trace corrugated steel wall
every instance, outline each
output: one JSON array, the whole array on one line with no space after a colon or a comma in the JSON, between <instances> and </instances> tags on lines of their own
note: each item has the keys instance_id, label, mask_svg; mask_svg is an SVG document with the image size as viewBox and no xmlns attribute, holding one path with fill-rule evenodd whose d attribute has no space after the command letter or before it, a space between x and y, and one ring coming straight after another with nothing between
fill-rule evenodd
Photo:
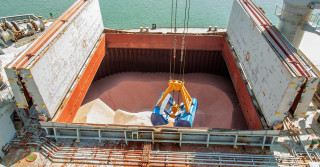
<instances>
[{"instance_id":1,"label":"corrugated steel wall","mask_svg":"<svg viewBox=\"0 0 320 167\"><path fill-rule=\"evenodd\" d=\"M172 50L166 49L149 49L107 48L106 50L106 54L96 74L94 81L113 74L123 72L169 72L170 57L172 57ZM185 73L208 73L226 76L229 77L229 73L223 58L221 51L215 51L193 50L189 50L186 52ZM175 72L180 74L180 57L181 51L177 49L176 66Z\"/></svg>"}]
</instances>

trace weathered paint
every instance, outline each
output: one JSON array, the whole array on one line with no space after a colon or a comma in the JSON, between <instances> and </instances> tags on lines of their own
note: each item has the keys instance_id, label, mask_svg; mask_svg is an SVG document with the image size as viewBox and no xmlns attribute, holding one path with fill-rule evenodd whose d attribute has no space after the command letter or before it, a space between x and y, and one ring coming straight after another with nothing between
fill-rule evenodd
<instances>
[{"instance_id":1,"label":"weathered paint","mask_svg":"<svg viewBox=\"0 0 320 167\"><path fill-rule=\"evenodd\" d=\"M53 35L39 51L37 51L38 55L34 56L23 65L23 67L18 69L19 73L26 85L27 89L31 96L38 112L42 114L45 113L50 120L54 116L61 103L89 56L100 36L103 30L103 25L101 15L99 7L99 4L97 0L90 0L85 2L83 6L73 13L72 17L60 28L57 34Z\"/></svg>"},{"instance_id":2,"label":"weathered paint","mask_svg":"<svg viewBox=\"0 0 320 167\"><path fill-rule=\"evenodd\" d=\"M66 97L62 103L62 104L57 112L57 116L53 119L59 122L72 122L75 115L79 108L94 77L100 65L102 60L105 55L105 34L102 34L101 38L100 39L96 45L94 49L82 70L78 76L75 82L69 91Z\"/></svg>"},{"instance_id":3,"label":"weathered paint","mask_svg":"<svg viewBox=\"0 0 320 167\"><path fill-rule=\"evenodd\" d=\"M173 34L128 34L106 33L106 48L124 48L131 49L129 48L151 49L149 48L156 49L173 49L174 43L174 38L175 38ZM223 44L224 36L214 35L187 35L185 38L185 48L189 50L222 50ZM181 34L176 36L176 49L181 49L182 39L183 36Z\"/></svg>"},{"instance_id":4,"label":"weathered paint","mask_svg":"<svg viewBox=\"0 0 320 167\"><path fill-rule=\"evenodd\" d=\"M249 16L239 3L239 1L234 1L231 15L227 31L235 51L239 57L239 60L242 66L259 104L266 120L269 126L273 126L275 123L282 122L293 102L299 89L299 85L304 82L305 78L297 76L295 75L295 71L291 71L284 62L279 57L277 52L265 37L263 33L259 29L254 21Z\"/></svg>"},{"instance_id":5,"label":"weathered paint","mask_svg":"<svg viewBox=\"0 0 320 167\"><path fill-rule=\"evenodd\" d=\"M265 38L273 48L278 54L278 55L283 61L284 65L285 65L290 69L293 74L293 75L302 76L307 77L305 76L310 76L312 72L309 71L307 65L295 51L291 44L289 46L287 40L283 40L286 38L284 36L279 33L279 32L258 8L254 4L251 0L238 0L241 5L246 13L247 13L254 23L259 31L263 34Z\"/></svg>"},{"instance_id":6,"label":"weathered paint","mask_svg":"<svg viewBox=\"0 0 320 167\"><path fill-rule=\"evenodd\" d=\"M311 101L314 94L313 90L317 88L317 84L319 81L317 78L316 71L312 67L308 65L307 61L304 57L299 55L294 47L290 43L271 23L257 8L252 1L239 0L252 19L253 19L257 26L268 41L274 48L278 53L279 56L287 66L297 77L304 77L305 81L301 84L299 92L295 98L290 110L294 112L294 117L301 117L301 114L306 115L306 111L308 110L310 101Z\"/></svg>"},{"instance_id":7,"label":"weathered paint","mask_svg":"<svg viewBox=\"0 0 320 167\"><path fill-rule=\"evenodd\" d=\"M15 98L16 104L19 108L27 108L28 106L27 99L26 101L26 96L24 94L23 88L20 81L19 77L16 72L15 69L9 68L4 68L5 71L13 93Z\"/></svg>"},{"instance_id":8,"label":"weathered paint","mask_svg":"<svg viewBox=\"0 0 320 167\"><path fill-rule=\"evenodd\" d=\"M18 69L19 73L20 73L19 77L22 77L22 81L24 82L26 86L30 96L31 96L33 100L33 104L36 104L35 107L38 113L40 114L44 114L48 116L49 116L49 113L45 105L45 103L42 98L38 88L36 84L34 79L32 77L32 74L30 70L26 70ZM30 75L31 77L29 77ZM22 90L24 90L23 88Z\"/></svg>"},{"instance_id":9,"label":"weathered paint","mask_svg":"<svg viewBox=\"0 0 320 167\"><path fill-rule=\"evenodd\" d=\"M9 77L10 84L14 93L18 108L26 108L31 106L28 106L28 100L25 96L26 90L22 85L20 81L15 67L20 66L26 63L26 60L31 61L39 54L39 50L42 51L56 36L60 34L59 32L63 31L69 24L67 21L74 19L76 11L77 10L84 7L83 3L86 1L80 0L73 4L55 23L54 23L37 39L28 46L23 52L18 55L16 59L15 59L5 67L5 70ZM79 13L80 11L76 12Z\"/></svg>"},{"instance_id":10,"label":"weathered paint","mask_svg":"<svg viewBox=\"0 0 320 167\"><path fill-rule=\"evenodd\" d=\"M55 34L71 17L84 3L86 1L82 0L78 0L75 4L71 6L67 12L66 12L60 17L59 18L37 41L31 48L27 50L27 51L23 56L22 58L18 60L19 61L15 63L14 68L18 68L23 66L30 58L30 57L35 56L36 52Z\"/></svg>"},{"instance_id":11,"label":"weathered paint","mask_svg":"<svg viewBox=\"0 0 320 167\"><path fill-rule=\"evenodd\" d=\"M302 89L301 99L299 99L297 106L297 107L294 113L294 117L297 118L305 117L307 116L306 114L310 105L310 101L311 102L317 87L319 83L319 78L308 78L308 80L306 83L305 89L303 91Z\"/></svg>"},{"instance_id":12,"label":"weathered paint","mask_svg":"<svg viewBox=\"0 0 320 167\"><path fill-rule=\"evenodd\" d=\"M249 129L256 129L254 130L264 129L261 122L248 91L243 78L240 72L236 62L237 59L233 57L237 55L233 55L231 50L230 49L228 44L227 41L224 41L224 45L223 54L224 59L228 68L229 73L231 78L241 106L243 114L244 114Z\"/></svg>"}]
</instances>

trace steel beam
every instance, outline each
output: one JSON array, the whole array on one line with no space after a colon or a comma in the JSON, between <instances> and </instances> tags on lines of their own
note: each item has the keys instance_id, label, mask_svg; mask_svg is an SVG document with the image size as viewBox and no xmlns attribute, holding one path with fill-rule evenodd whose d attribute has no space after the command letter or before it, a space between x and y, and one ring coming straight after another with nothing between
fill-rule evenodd
<instances>
[{"instance_id":1,"label":"steel beam","mask_svg":"<svg viewBox=\"0 0 320 167\"><path fill-rule=\"evenodd\" d=\"M90 139L102 141L106 140L121 141L126 141L127 145L129 141L150 142L154 143L158 142L163 143L176 143L180 145L187 143L200 144L204 144L208 146L212 144L237 146L241 145L267 147L272 146L274 139L280 135L281 131L271 130L226 130L204 129L173 128L161 128L159 131L159 127L126 126L91 125L81 124L73 124L53 122L41 122L41 127L48 132L46 136L50 138L61 139L59 138L70 139Z\"/></svg>"}]
</instances>

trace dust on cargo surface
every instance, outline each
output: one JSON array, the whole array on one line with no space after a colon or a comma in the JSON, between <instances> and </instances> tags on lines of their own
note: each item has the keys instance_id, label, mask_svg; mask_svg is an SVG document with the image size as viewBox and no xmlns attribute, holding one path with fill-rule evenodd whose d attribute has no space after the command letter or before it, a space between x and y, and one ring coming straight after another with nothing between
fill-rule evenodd
<instances>
[{"instance_id":1,"label":"dust on cargo surface","mask_svg":"<svg viewBox=\"0 0 320 167\"><path fill-rule=\"evenodd\" d=\"M137 120L139 125L149 125L151 121L147 119L153 110L162 92L164 92L168 86L169 74L167 73L149 73L127 72L126 73L122 73L111 75L92 83L88 91L80 109L98 99L99 99L109 108L117 115L117 111L122 111L118 115L129 114L133 115L129 121L130 122L133 117L145 120L147 122L142 122ZM197 110L193 127L203 127L229 129L247 129L247 125L244 117L231 80L222 76L212 74L196 73L191 73L184 76L185 82L185 86L191 97L198 99L198 110ZM175 101L183 102L182 98L178 99L178 93L175 91ZM113 119L113 124L121 124L129 120L116 121ZM78 112L75 119L80 115L84 115L85 112L80 113ZM175 79L179 79L180 75L175 73ZM115 117L112 113L110 117ZM144 114L139 112L144 112Z\"/></svg>"}]
</instances>

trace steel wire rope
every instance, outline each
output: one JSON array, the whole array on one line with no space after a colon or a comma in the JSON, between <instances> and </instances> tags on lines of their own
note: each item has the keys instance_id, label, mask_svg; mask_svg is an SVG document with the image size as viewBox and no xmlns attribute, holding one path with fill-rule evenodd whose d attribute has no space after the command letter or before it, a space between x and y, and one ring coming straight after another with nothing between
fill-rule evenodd
<instances>
[{"instance_id":1,"label":"steel wire rope","mask_svg":"<svg viewBox=\"0 0 320 167\"><path fill-rule=\"evenodd\" d=\"M190 10L190 0L186 0L185 12L184 25L183 36L181 49L180 70L180 76L182 81L184 81L185 62L186 52L187 50L185 44L185 40L186 34L188 31L189 26ZM187 31L186 33L186 29L187 27ZM187 24L186 22L187 19ZM181 76L182 73L182 78Z\"/></svg>"},{"instance_id":2,"label":"steel wire rope","mask_svg":"<svg viewBox=\"0 0 320 167\"><path fill-rule=\"evenodd\" d=\"M177 8L178 4L177 0L174 1L176 1L175 12L175 22L174 37L174 43L173 58L173 62L174 60L173 65L173 78L174 80L175 70L175 65L176 51L176 45L177 41L176 36L177 28L176 23L177 25Z\"/></svg>"},{"instance_id":3,"label":"steel wire rope","mask_svg":"<svg viewBox=\"0 0 320 167\"><path fill-rule=\"evenodd\" d=\"M186 24L187 8L187 4L188 6L187 0L186 1L185 6L184 21L183 35L181 47L180 62L180 77L182 80L181 76L182 78L181 74L182 76L182 66L184 54L184 46L185 32Z\"/></svg>"},{"instance_id":4,"label":"steel wire rope","mask_svg":"<svg viewBox=\"0 0 320 167\"><path fill-rule=\"evenodd\" d=\"M172 59L171 61L172 57L172 48L169 55L170 63L170 76L169 78L171 81L172 77ZM172 29L173 19L173 7L174 1L172 0L171 9L171 27L170 25L171 29L171 33L172 33ZM172 45L172 41L171 39L171 43Z\"/></svg>"},{"instance_id":5,"label":"steel wire rope","mask_svg":"<svg viewBox=\"0 0 320 167\"><path fill-rule=\"evenodd\" d=\"M185 67L186 57L187 53L186 55L187 51L186 53L187 49L187 45L186 44L185 49L184 55L185 53L184 57L183 68L182 73L183 71L182 77L182 81L184 81ZM191 1L189 0L188 9L187 24L187 34L188 32L189 25L190 11Z\"/></svg>"},{"instance_id":6,"label":"steel wire rope","mask_svg":"<svg viewBox=\"0 0 320 167\"><path fill-rule=\"evenodd\" d=\"M176 36L177 28L176 23L177 25L177 10L178 2L179 1L175 0L176 3L175 8L175 23L174 27L175 25L174 34L174 43L173 58L173 80L175 77L175 66L176 50L176 42L177 44L176 40L177 42ZM173 92L173 99L174 97L174 90Z\"/></svg>"},{"instance_id":7,"label":"steel wire rope","mask_svg":"<svg viewBox=\"0 0 320 167\"><path fill-rule=\"evenodd\" d=\"M186 28L187 26L187 33L188 31L189 26L190 10L190 0L186 0L185 5L185 13L184 22L183 35L181 48L180 61L180 77L184 83L185 64L186 50L185 44ZM177 12L178 4L177 0L175 0L175 15L174 22L175 20L174 27L174 40L173 59L173 70L172 69L172 64L171 55L170 58L170 80L174 79L175 77L175 66L176 54L177 36ZM171 11L171 33L172 31L173 14L174 4L174 0L172 0ZM180 91L179 89L178 99L178 103L179 103L180 95ZM173 92L173 99L174 97L174 90ZM173 74L172 75L172 70L173 72ZM172 56L172 51L171 54Z\"/></svg>"},{"instance_id":8,"label":"steel wire rope","mask_svg":"<svg viewBox=\"0 0 320 167\"><path fill-rule=\"evenodd\" d=\"M182 72L182 69L184 69L183 64L185 64L184 59L185 59L184 52L185 51L184 48L185 43L186 29L187 12L187 8L189 13L188 5L188 3L189 5L188 0L186 0L185 3L185 9L184 22L183 35L181 47L180 62L180 77L183 82L184 82L184 75L181 74L185 72ZM180 102L180 96L181 90L179 90L178 99L178 105Z\"/></svg>"}]
</instances>

